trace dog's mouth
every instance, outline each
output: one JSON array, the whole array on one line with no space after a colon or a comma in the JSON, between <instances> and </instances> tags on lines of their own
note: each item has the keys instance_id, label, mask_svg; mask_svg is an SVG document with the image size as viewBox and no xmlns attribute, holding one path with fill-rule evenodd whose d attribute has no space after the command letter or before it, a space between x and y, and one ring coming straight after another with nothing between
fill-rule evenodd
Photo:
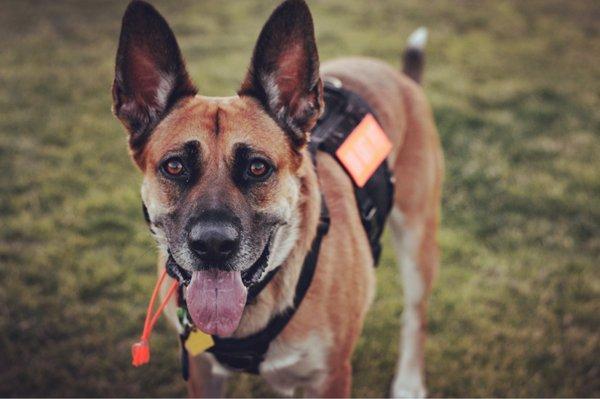
<instances>
[{"instance_id":1,"label":"dog's mouth","mask_svg":"<svg viewBox=\"0 0 600 399\"><path fill-rule=\"evenodd\" d=\"M255 263L249 268L245 270L241 273L242 281L247 288L256 283L260 280L268 264L273 234L271 234L268 239L265 245L261 254Z\"/></svg>"},{"instance_id":2,"label":"dog's mouth","mask_svg":"<svg viewBox=\"0 0 600 399\"><path fill-rule=\"evenodd\" d=\"M168 272L186 286L185 296L189 313L195 325L203 332L226 337L231 335L237 328L241 319L248 295L248 289L259 282L267 266L272 242L272 234L256 262L249 268L242 272L238 271L228 271L213 269L190 272L180 267L170 254L167 264Z\"/></svg>"},{"instance_id":3,"label":"dog's mouth","mask_svg":"<svg viewBox=\"0 0 600 399\"><path fill-rule=\"evenodd\" d=\"M259 258L247 269L241 272L242 283L247 288L259 282L265 271L268 264L269 257L274 234L271 234L268 239ZM182 284L186 286L190 284L192 277L192 273L178 264L173 257L170 250L168 252L168 258L166 266L168 272L170 276L177 279Z\"/></svg>"}]
</instances>

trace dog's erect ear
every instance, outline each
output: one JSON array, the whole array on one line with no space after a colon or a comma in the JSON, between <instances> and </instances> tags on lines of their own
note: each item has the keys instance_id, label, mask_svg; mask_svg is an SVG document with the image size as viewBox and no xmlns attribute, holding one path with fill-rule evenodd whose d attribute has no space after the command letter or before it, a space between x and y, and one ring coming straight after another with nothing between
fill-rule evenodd
<instances>
[{"instance_id":1,"label":"dog's erect ear","mask_svg":"<svg viewBox=\"0 0 600 399\"><path fill-rule=\"evenodd\" d=\"M173 33L164 19L152 6L142 1L133 1L128 7L123 18L119 46L116 59L115 77L113 88L114 113L123 123L130 132L130 145L135 155L140 150L151 131L179 99L196 94L197 90L189 79L180 51Z\"/></svg>"},{"instance_id":2,"label":"dog's erect ear","mask_svg":"<svg viewBox=\"0 0 600 399\"><path fill-rule=\"evenodd\" d=\"M260 100L269 113L290 136L294 145L301 146L307 141L307 136L321 114L323 106L323 88L319 73L319 63L312 18L307 5L301 0L288 0L277 7L263 28L257 41L248 74L239 92L240 95L250 95Z\"/></svg>"}]
</instances>

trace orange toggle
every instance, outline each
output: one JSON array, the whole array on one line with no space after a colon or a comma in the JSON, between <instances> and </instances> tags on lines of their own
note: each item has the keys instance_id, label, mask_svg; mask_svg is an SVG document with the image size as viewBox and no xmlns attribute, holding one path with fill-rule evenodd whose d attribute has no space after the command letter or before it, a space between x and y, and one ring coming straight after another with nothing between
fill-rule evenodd
<instances>
[{"instance_id":1,"label":"orange toggle","mask_svg":"<svg viewBox=\"0 0 600 399\"><path fill-rule=\"evenodd\" d=\"M168 302L170 298L175 292L178 287L178 282L174 280L167 294L158 308L155 314L151 317L152 310L154 307L159 290L167 274L166 268L157 281L148 306L142 334L140 340L132 345L132 365L136 367L140 366L149 362L150 358L150 353L149 340L151 332Z\"/></svg>"},{"instance_id":2,"label":"orange toggle","mask_svg":"<svg viewBox=\"0 0 600 399\"><path fill-rule=\"evenodd\" d=\"M148 341L144 340L137 342L132 345L132 364L137 367L144 364L148 363L150 359L150 351Z\"/></svg>"}]
</instances>

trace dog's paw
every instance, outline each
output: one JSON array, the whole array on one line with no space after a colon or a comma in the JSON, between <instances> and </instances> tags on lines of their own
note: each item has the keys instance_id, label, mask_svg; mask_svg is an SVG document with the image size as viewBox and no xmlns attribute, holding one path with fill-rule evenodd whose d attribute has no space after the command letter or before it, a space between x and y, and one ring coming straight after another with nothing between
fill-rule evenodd
<instances>
[{"instance_id":1,"label":"dog's paw","mask_svg":"<svg viewBox=\"0 0 600 399\"><path fill-rule=\"evenodd\" d=\"M413 381L402 379L396 379L392 386L391 393L391 397L396 398L426 398L427 393L422 381L413 380Z\"/></svg>"}]
</instances>

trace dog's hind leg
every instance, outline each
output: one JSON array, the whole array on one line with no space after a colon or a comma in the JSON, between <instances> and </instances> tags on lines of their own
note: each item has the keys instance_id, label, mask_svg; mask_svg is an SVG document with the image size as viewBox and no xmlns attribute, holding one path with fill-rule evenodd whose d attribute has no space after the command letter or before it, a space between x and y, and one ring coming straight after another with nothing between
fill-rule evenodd
<instances>
[{"instance_id":1,"label":"dog's hind leg","mask_svg":"<svg viewBox=\"0 0 600 399\"><path fill-rule=\"evenodd\" d=\"M426 317L427 300L437 263L437 244L435 234L437 226L435 219L430 220L418 218L409 219L396 207L392 212L390 219L390 224L394 238L394 245L402 276L404 296L404 309L402 319L403 324L400 342L400 355L398 360L397 369L391 388L391 396L396 397L425 397L426 393L424 377L424 349L426 334Z\"/></svg>"},{"instance_id":2,"label":"dog's hind leg","mask_svg":"<svg viewBox=\"0 0 600 399\"><path fill-rule=\"evenodd\" d=\"M213 364L205 353L198 356L189 358L188 398L214 398L223 397L225 393L225 383L228 378L224 375L219 375L213 372Z\"/></svg>"}]
</instances>

